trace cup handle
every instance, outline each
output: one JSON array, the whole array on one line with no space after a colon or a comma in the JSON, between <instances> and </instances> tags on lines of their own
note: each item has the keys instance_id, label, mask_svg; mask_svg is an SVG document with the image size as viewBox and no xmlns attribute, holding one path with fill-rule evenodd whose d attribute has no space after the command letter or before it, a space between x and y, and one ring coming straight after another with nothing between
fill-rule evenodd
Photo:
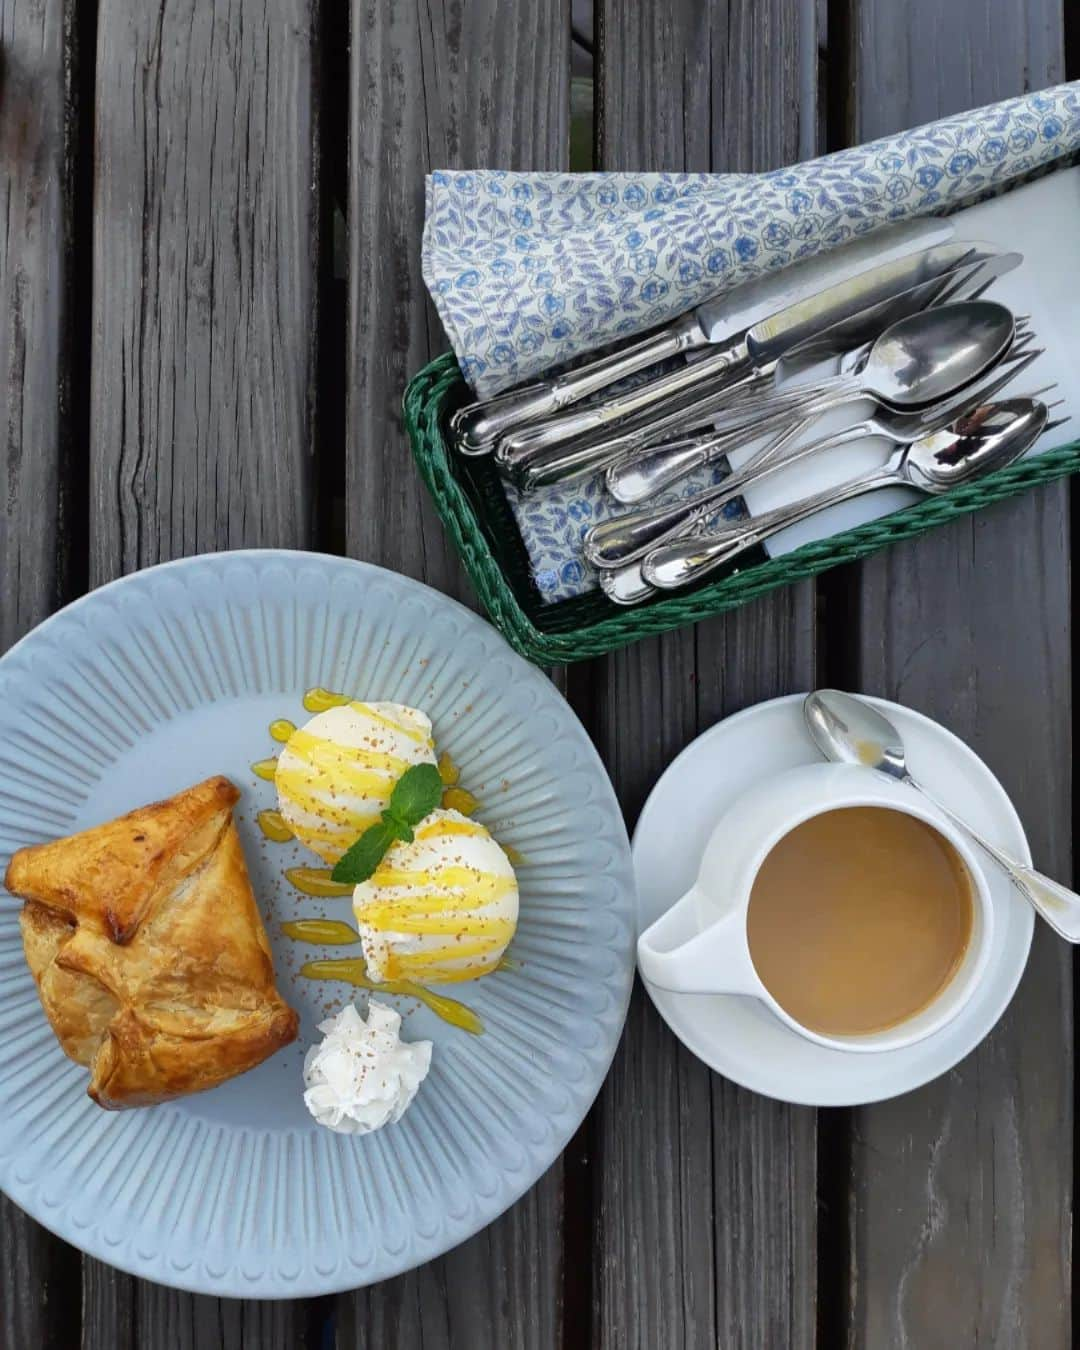
<instances>
[{"instance_id":1,"label":"cup handle","mask_svg":"<svg viewBox=\"0 0 1080 1350\"><path fill-rule=\"evenodd\" d=\"M637 950L639 971L644 979L664 990L688 993L711 993L760 994L760 982L750 957L746 936L744 909L740 907L721 916L703 931L699 928L697 915L703 896L696 886L639 936Z\"/></svg>"}]
</instances>

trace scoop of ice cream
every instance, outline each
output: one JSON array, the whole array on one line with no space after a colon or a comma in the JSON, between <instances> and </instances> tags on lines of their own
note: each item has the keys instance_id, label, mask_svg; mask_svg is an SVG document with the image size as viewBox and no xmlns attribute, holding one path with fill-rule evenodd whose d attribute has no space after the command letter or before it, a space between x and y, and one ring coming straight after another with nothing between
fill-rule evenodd
<instances>
[{"instance_id":1,"label":"scoop of ice cream","mask_svg":"<svg viewBox=\"0 0 1080 1350\"><path fill-rule=\"evenodd\" d=\"M297 838L327 863L335 863L364 830L374 823L388 803L394 784L414 763L436 763L430 720L424 713L402 704L354 702L324 711L293 732L278 757L275 778L280 813Z\"/></svg>"},{"instance_id":2,"label":"scoop of ice cream","mask_svg":"<svg viewBox=\"0 0 1080 1350\"><path fill-rule=\"evenodd\" d=\"M403 1042L400 1038L400 1015L393 1009L372 999L369 1003L366 1023L352 1003L318 1027L326 1036L320 1044L309 1049L304 1063L305 1103L317 1122L340 1133L367 1134L399 1119L410 1104L430 1067L432 1048L431 1041Z\"/></svg>"},{"instance_id":3,"label":"scoop of ice cream","mask_svg":"<svg viewBox=\"0 0 1080 1350\"><path fill-rule=\"evenodd\" d=\"M415 828L413 843L394 843L370 878L356 887L352 902L370 977L378 981L407 979L427 985L470 980L496 969L517 927L519 896L514 870L505 853L483 825L453 810L436 809Z\"/></svg>"}]
</instances>

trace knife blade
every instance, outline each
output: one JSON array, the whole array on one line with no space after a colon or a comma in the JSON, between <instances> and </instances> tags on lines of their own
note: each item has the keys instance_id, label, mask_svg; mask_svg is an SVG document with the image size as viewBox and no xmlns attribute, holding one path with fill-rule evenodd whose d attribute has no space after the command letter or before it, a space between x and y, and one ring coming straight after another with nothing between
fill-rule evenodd
<instances>
[{"instance_id":1,"label":"knife blade","mask_svg":"<svg viewBox=\"0 0 1080 1350\"><path fill-rule=\"evenodd\" d=\"M918 283L907 292L870 306L808 337L782 353L777 370L778 380L823 359L870 341L880 333L882 320L888 311L889 323L927 307L926 297L934 288L924 283ZM938 305L981 296L994 281L1018 267L1024 255L1016 251L996 253L993 245L977 241L968 241L970 255L955 266L940 274L941 290L934 295L931 303ZM903 303L906 295L910 303Z\"/></svg>"},{"instance_id":2,"label":"knife blade","mask_svg":"<svg viewBox=\"0 0 1080 1350\"><path fill-rule=\"evenodd\" d=\"M677 425L679 439L663 443L663 427L653 427L634 438L616 435L594 443L597 455L606 458L606 489L619 503L638 506L698 468L719 458L730 445L746 439L746 426L752 423L756 432L793 416L782 389L776 389L768 402L757 398L739 404L741 425L734 425L730 411L720 417L688 412ZM784 353L776 369L777 381L846 351L845 365L853 363L888 325L933 306L982 295L993 280L1018 266L1023 256L1014 252L967 264L851 317ZM813 395L815 385L802 383L792 387L791 395L799 401ZM535 460L530 466L528 486L546 481ZM982 246L973 244L976 254Z\"/></svg>"},{"instance_id":3,"label":"knife blade","mask_svg":"<svg viewBox=\"0 0 1080 1350\"><path fill-rule=\"evenodd\" d=\"M728 340L754 323L832 283L900 257L949 241L955 231L951 221L931 217L896 223L821 254L795 262L705 301L697 308L626 346L548 381L543 381L459 409L450 420L451 434L460 452L467 455L487 454L499 438L515 428L552 415L611 384L676 355Z\"/></svg>"},{"instance_id":4,"label":"knife blade","mask_svg":"<svg viewBox=\"0 0 1080 1350\"><path fill-rule=\"evenodd\" d=\"M927 281L956 266L971 255L972 244L954 241L883 263L818 291L777 311L717 345L708 355L608 400L566 412L535 426L528 426L499 439L495 456L514 473L524 470L529 457L646 411L662 412L694 388L728 384L737 389L750 376L820 330Z\"/></svg>"},{"instance_id":5,"label":"knife blade","mask_svg":"<svg viewBox=\"0 0 1080 1350\"><path fill-rule=\"evenodd\" d=\"M764 365L768 378L755 373L737 384L696 390L667 409L646 411L611 428L524 458L520 468L502 443L494 456L501 472L524 491L571 480L610 466L630 465L648 448L660 454L665 434L686 434L699 428L710 428L712 432L740 427L762 418L775 418L813 393L813 385L801 384L788 391L774 388L767 397L761 391L771 384L771 365ZM972 241L961 262L929 280L845 318L785 352L776 367L776 375L792 366L814 365L826 357L847 353L849 362L863 344L876 338L891 322L934 305L977 296L996 278L1018 265L1023 255L1012 253L987 256L988 245Z\"/></svg>"}]
</instances>

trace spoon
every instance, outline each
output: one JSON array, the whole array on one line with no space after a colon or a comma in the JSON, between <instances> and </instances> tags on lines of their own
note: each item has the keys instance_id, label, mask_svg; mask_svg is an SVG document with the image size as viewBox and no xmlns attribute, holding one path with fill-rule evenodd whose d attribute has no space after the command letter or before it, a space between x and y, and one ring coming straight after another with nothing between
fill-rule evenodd
<instances>
[{"instance_id":1,"label":"spoon","mask_svg":"<svg viewBox=\"0 0 1080 1350\"><path fill-rule=\"evenodd\" d=\"M665 590L683 587L771 535L834 504L887 486L910 486L930 495L939 495L1003 467L1021 456L1047 428L1048 410L1043 403L1028 398L983 405L955 422L950 428L927 435L895 451L884 464L846 482L747 520L734 521L707 534L661 546L646 556L641 568L645 582Z\"/></svg>"},{"instance_id":2,"label":"spoon","mask_svg":"<svg viewBox=\"0 0 1080 1350\"><path fill-rule=\"evenodd\" d=\"M799 426L843 405L871 398L882 408L901 411L932 403L968 385L994 367L1006 355L1030 343L1032 335L1026 331L1027 315L1022 321L998 303L969 301L927 310L894 323L873 342L846 354L837 374L824 380L766 393L738 405L742 426L776 405L798 409L799 418L788 439L798 434Z\"/></svg>"},{"instance_id":3,"label":"spoon","mask_svg":"<svg viewBox=\"0 0 1080 1350\"><path fill-rule=\"evenodd\" d=\"M901 319L884 331L872 346L866 362L856 374L842 374L818 383L815 390L820 394L844 395L844 402L869 395L894 406L903 407L934 401L973 379L1003 354L1014 337L1014 317L1005 306L986 300L947 305Z\"/></svg>"},{"instance_id":4,"label":"spoon","mask_svg":"<svg viewBox=\"0 0 1080 1350\"><path fill-rule=\"evenodd\" d=\"M719 433L714 429L653 446L639 452L622 456L607 467L605 477L606 490L619 502L628 505L639 505L664 491L696 470L714 462L748 438L746 425L733 430ZM784 429L793 425L797 433L813 418L789 408L752 422L755 436L778 426ZM1007 361L1023 362L1014 373L1018 373L1045 349L1029 350L1034 335L1022 330L1017 320L1016 338L999 364L1002 369ZM896 409L885 403L879 403L879 408L885 419L892 420L910 415L910 409ZM808 399L816 398L816 390L810 389Z\"/></svg>"},{"instance_id":5,"label":"spoon","mask_svg":"<svg viewBox=\"0 0 1080 1350\"><path fill-rule=\"evenodd\" d=\"M902 412L883 406L877 416L790 449L786 426L779 438L769 441L716 485L675 503L638 509L593 526L584 536L583 555L593 566L613 568L638 560L661 543L685 533L688 527L706 515L713 515L759 480L819 452L870 437L881 437L903 445L946 427L958 417L989 401L1042 353L1040 349L1000 364L990 378L976 383L934 404ZM719 438L729 447L736 443L729 437Z\"/></svg>"},{"instance_id":6,"label":"spoon","mask_svg":"<svg viewBox=\"0 0 1080 1350\"><path fill-rule=\"evenodd\" d=\"M625 453L651 441L667 427L720 424L726 429L740 426L767 414L799 409L818 394L820 381L789 389L775 389L774 372L781 364L795 360L804 346L844 354L839 374L854 374L862 370L873 344L900 319L919 316L929 306L941 305L945 295L965 294L963 286L979 278L986 262L970 263L966 256L957 269L881 301L821 330L733 382L727 366L710 379L708 363L700 361L662 378L682 381L683 391L658 402L651 397L638 409L636 402L645 385L600 408L585 408L500 438L493 454L499 471L524 492L581 477L620 460ZM617 422L614 432L603 433L603 423ZM1014 265L1018 255L1007 255L1006 268ZM693 381L687 382L687 371L694 371Z\"/></svg>"},{"instance_id":7,"label":"spoon","mask_svg":"<svg viewBox=\"0 0 1080 1350\"><path fill-rule=\"evenodd\" d=\"M632 417L674 411L697 391L734 398L740 390L762 385L769 391L762 396L768 405L797 403L812 396L810 392L775 390L771 379L783 351L757 365L749 356L736 366L721 349L699 361L677 369L604 402L571 411L541 423L526 426L499 439L495 453L500 470L527 489L575 476L610 462L591 435L612 423L622 423ZM811 393L836 397L864 389L890 402L930 401L936 397L934 375L948 388L972 378L1000 355L1013 336L1013 316L1002 306L986 301L968 301L910 314L880 331L858 371L816 383ZM913 377L928 390L921 398L912 398L904 389ZM949 321L928 324L931 315L950 315ZM892 370L893 362L901 362L904 369ZM741 373L749 363L751 373Z\"/></svg>"},{"instance_id":8,"label":"spoon","mask_svg":"<svg viewBox=\"0 0 1080 1350\"><path fill-rule=\"evenodd\" d=\"M961 828L993 859L1046 922L1061 936L1072 943L1080 942L1080 895L1005 853L982 836L913 778L907 766L902 736L887 717L857 697L834 690L819 690L808 695L804 703L804 717L809 733L822 754L831 761L865 765L919 790L950 820Z\"/></svg>"}]
</instances>

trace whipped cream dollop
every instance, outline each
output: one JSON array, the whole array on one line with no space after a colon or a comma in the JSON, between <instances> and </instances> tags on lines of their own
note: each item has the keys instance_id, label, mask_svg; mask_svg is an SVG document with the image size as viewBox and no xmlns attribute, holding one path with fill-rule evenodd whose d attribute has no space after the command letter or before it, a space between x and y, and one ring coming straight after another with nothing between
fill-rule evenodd
<instances>
[{"instance_id":1,"label":"whipped cream dollop","mask_svg":"<svg viewBox=\"0 0 1080 1350\"><path fill-rule=\"evenodd\" d=\"M334 864L357 838L376 821L388 803L394 786L406 770L417 763L436 763L430 719L419 710L397 703L355 701L323 711L294 731L280 753L275 774L279 811L297 839L328 863Z\"/></svg>"},{"instance_id":2,"label":"whipped cream dollop","mask_svg":"<svg viewBox=\"0 0 1080 1350\"><path fill-rule=\"evenodd\" d=\"M399 1120L415 1096L430 1067L432 1045L430 1041L403 1042L400 1038L401 1017L394 1009L371 998L366 1022L352 1003L319 1025L324 1041L308 1050L304 1063L305 1103L317 1122L340 1133L365 1134Z\"/></svg>"},{"instance_id":3,"label":"whipped cream dollop","mask_svg":"<svg viewBox=\"0 0 1080 1350\"><path fill-rule=\"evenodd\" d=\"M516 929L519 909L519 889L510 859L484 825L454 810L437 808L415 828L412 843L395 842L370 878L354 888L353 907L369 975L376 981L409 980L423 984L456 982L477 978L497 968Z\"/></svg>"}]
</instances>

